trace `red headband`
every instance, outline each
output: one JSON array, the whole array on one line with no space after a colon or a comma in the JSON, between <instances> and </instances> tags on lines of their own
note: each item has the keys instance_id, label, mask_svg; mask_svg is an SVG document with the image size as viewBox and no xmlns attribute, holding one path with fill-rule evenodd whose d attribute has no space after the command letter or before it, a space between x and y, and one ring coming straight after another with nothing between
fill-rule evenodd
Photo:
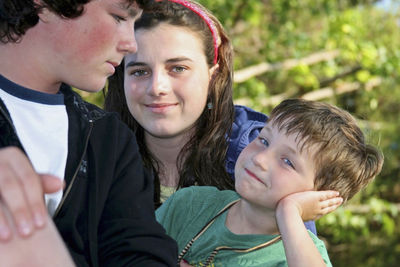
<instances>
[{"instance_id":1,"label":"red headband","mask_svg":"<svg viewBox=\"0 0 400 267\"><path fill-rule=\"evenodd\" d=\"M218 31L214 23L211 18L207 15L205 11L195 4L185 0L168 0L168 1L180 4L185 7L196 13L198 15L205 21L209 28L211 32L213 37L214 47L214 65L217 64L218 60L218 49L220 41Z\"/></svg>"}]
</instances>

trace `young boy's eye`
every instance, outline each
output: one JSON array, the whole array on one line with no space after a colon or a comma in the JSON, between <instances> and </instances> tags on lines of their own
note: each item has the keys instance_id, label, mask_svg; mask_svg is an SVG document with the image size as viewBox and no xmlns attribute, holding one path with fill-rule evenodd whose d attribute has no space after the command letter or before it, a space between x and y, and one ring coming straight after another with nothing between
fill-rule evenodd
<instances>
[{"instance_id":1,"label":"young boy's eye","mask_svg":"<svg viewBox=\"0 0 400 267\"><path fill-rule=\"evenodd\" d=\"M283 158L283 160L285 163L286 164L292 168L295 169L295 168L291 161L287 158Z\"/></svg>"},{"instance_id":2,"label":"young boy's eye","mask_svg":"<svg viewBox=\"0 0 400 267\"><path fill-rule=\"evenodd\" d=\"M269 146L269 143L265 138L259 137L259 139L261 143L262 144L267 147Z\"/></svg>"}]
</instances>

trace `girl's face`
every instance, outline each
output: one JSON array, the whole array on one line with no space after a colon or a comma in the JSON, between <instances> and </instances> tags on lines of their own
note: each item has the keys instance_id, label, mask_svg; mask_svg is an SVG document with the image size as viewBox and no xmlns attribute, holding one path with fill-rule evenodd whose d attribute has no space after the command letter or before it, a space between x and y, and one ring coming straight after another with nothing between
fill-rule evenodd
<instances>
[{"instance_id":1,"label":"girl's face","mask_svg":"<svg viewBox=\"0 0 400 267\"><path fill-rule=\"evenodd\" d=\"M124 88L128 107L132 115L145 130L145 133L157 138L168 138L182 135L190 131L204 109L207 101L209 82L214 68L209 69L201 40L197 34L186 28L162 23L154 28L148 29L139 29L135 34L138 48L136 53L127 55L125 59Z\"/></svg>"}]
</instances>

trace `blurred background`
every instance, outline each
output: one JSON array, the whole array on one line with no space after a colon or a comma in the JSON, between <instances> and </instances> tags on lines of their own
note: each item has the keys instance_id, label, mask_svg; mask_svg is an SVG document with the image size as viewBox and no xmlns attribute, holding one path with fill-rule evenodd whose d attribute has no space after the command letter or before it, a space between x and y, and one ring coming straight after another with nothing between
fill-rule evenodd
<instances>
[{"instance_id":1,"label":"blurred background","mask_svg":"<svg viewBox=\"0 0 400 267\"><path fill-rule=\"evenodd\" d=\"M254 109L268 114L272 107L285 98L299 97L327 102L337 105L347 110L357 118L370 142L380 147L385 156L385 164L382 172L373 183L343 207L317 221L318 236L326 242L333 266L362 266L366 267L399 266L400 258L400 88L400 1L345 0L198 0L218 17L231 37L235 52L235 76L234 95L235 103L248 106ZM94 95L83 95L88 101L102 106L103 99L102 92Z\"/></svg>"}]
</instances>

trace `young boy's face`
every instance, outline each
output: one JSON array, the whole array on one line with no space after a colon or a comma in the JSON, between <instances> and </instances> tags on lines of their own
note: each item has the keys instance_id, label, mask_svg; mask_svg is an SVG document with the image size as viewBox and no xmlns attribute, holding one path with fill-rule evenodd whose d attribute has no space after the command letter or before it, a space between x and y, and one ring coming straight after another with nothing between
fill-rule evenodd
<instances>
[{"instance_id":1,"label":"young boy's face","mask_svg":"<svg viewBox=\"0 0 400 267\"><path fill-rule=\"evenodd\" d=\"M44 52L48 58L53 58L48 64L48 70L52 76L56 77L61 81L78 88L87 91L97 91L104 87L107 77L113 74L116 66L120 64L125 54L136 52L136 43L134 35L134 23L140 16L142 11L136 3L129 5L128 1L124 0L93 0L84 6L84 11L82 15L74 19L65 19L53 14L47 15L43 14L42 16L46 21L40 24L40 34L47 35L50 49Z\"/></svg>"},{"instance_id":2,"label":"young boy's face","mask_svg":"<svg viewBox=\"0 0 400 267\"><path fill-rule=\"evenodd\" d=\"M312 148L300 151L300 147L295 135L286 135L284 131L279 131L278 127L274 126L270 122L263 128L258 137L245 148L240 154L235 167L235 188L242 198L254 204L262 206L271 209L275 208L280 199L290 194L303 191L313 190L314 184L315 168Z\"/></svg>"}]
</instances>

